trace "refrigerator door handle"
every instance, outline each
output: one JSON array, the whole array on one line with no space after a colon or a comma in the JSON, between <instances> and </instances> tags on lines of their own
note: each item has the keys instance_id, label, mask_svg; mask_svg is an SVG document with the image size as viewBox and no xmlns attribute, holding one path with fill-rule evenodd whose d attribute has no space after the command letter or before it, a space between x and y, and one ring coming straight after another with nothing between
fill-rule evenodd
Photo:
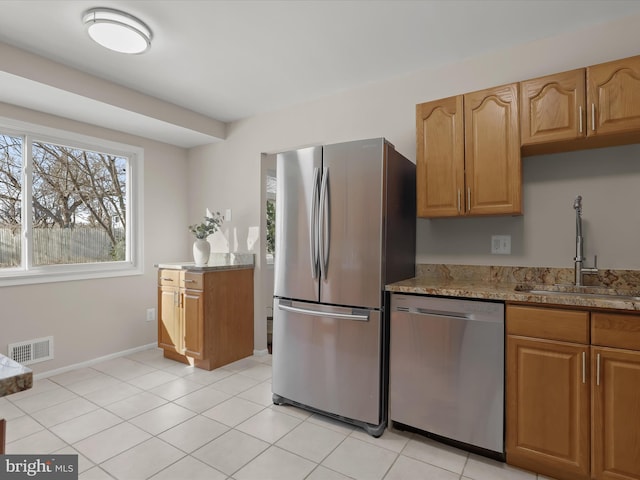
<instances>
[{"instance_id":1,"label":"refrigerator door handle","mask_svg":"<svg viewBox=\"0 0 640 480\"><path fill-rule=\"evenodd\" d=\"M310 242L310 257L312 274L312 278L316 279L319 275L319 260L318 247L319 249L318 240L318 226L319 190L320 186L319 184L320 168L316 167L314 170L312 197L312 206L309 230Z\"/></svg>"},{"instance_id":2,"label":"refrigerator door handle","mask_svg":"<svg viewBox=\"0 0 640 480\"><path fill-rule=\"evenodd\" d=\"M326 166L323 170L322 181L320 191L320 203L319 226L319 243L320 267L321 277L326 280L327 276L328 259L329 255L330 222L330 210L328 206L329 196L328 186L329 178L329 170Z\"/></svg>"},{"instance_id":3,"label":"refrigerator door handle","mask_svg":"<svg viewBox=\"0 0 640 480\"><path fill-rule=\"evenodd\" d=\"M312 310L285 305L279 303L278 308L285 311L307 315L329 318L343 319L347 320L368 321L369 319L369 314L351 314L335 313Z\"/></svg>"}]
</instances>

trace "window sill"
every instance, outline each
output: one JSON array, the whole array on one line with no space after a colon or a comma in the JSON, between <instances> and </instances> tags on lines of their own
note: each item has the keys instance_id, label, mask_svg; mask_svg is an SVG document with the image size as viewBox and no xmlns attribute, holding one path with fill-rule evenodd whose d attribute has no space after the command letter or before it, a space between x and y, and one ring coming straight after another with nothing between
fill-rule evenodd
<instances>
[{"instance_id":1,"label":"window sill","mask_svg":"<svg viewBox=\"0 0 640 480\"><path fill-rule=\"evenodd\" d=\"M118 277L140 275L144 273L142 268L138 266L130 264L109 264L107 263L98 267L94 264L81 266L71 269L67 266L59 267L48 267L45 269L34 269L30 271L5 269L7 270L0 273L0 287L72 281Z\"/></svg>"}]
</instances>

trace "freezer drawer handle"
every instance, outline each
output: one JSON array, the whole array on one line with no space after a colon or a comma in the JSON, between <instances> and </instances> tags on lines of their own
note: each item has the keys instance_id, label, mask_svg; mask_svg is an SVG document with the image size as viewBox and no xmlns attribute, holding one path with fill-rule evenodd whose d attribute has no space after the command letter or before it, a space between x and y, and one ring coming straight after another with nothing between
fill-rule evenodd
<instances>
[{"instance_id":1,"label":"freezer drawer handle","mask_svg":"<svg viewBox=\"0 0 640 480\"><path fill-rule=\"evenodd\" d=\"M321 317L325 317L350 320L365 321L369 321L369 315L365 314L352 314L334 313L303 309L303 308L294 307L280 304L279 307L281 310L308 315Z\"/></svg>"}]
</instances>

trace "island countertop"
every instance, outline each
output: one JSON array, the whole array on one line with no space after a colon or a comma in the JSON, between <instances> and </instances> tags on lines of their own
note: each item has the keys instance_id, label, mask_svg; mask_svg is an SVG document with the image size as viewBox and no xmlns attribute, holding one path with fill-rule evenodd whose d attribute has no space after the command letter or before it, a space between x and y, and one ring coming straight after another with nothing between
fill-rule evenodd
<instances>
[{"instance_id":1,"label":"island countertop","mask_svg":"<svg viewBox=\"0 0 640 480\"><path fill-rule=\"evenodd\" d=\"M207 266L196 266L194 262L189 262L159 263L154 266L160 269L172 269L196 271L202 272L219 270L240 269L254 268L255 264L255 258L254 254L234 254L212 253Z\"/></svg>"},{"instance_id":2,"label":"island countertop","mask_svg":"<svg viewBox=\"0 0 640 480\"><path fill-rule=\"evenodd\" d=\"M32 370L16 362L10 358L0 354L0 397L19 392L28 389L32 387L33 377Z\"/></svg>"}]
</instances>

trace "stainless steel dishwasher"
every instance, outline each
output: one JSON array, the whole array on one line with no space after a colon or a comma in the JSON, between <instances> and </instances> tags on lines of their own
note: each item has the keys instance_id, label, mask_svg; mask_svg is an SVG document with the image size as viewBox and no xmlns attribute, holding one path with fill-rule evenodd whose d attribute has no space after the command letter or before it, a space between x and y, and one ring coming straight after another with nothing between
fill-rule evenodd
<instances>
[{"instance_id":1,"label":"stainless steel dishwasher","mask_svg":"<svg viewBox=\"0 0 640 480\"><path fill-rule=\"evenodd\" d=\"M504 303L413 295L392 294L391 299L390 350L389 365L389 419L399 428L405 426L452 441L462 447L499 458L504 458Z\"/></svg>"}]
</instances>

